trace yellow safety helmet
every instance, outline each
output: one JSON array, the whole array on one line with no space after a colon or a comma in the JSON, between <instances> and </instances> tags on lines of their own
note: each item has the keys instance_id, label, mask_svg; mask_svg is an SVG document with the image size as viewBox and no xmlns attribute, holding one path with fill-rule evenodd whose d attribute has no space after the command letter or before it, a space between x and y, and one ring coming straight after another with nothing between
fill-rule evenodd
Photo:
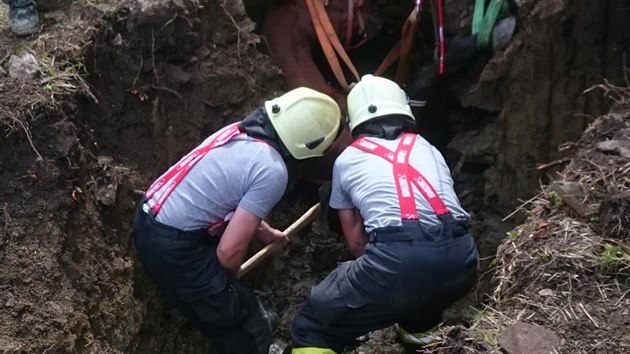
<instances>
[{"instance_id":1,"label":"yellow safety helmet","mask_svg":"<svg viewBox=\"0 0 630 354\"><path fill-rule=\"evenodd\" d=\"M348 95L347 100L349 126L351 131L356 127L361 124L374 119L389 115L400 115L408 117L413 121L415 120L410 108L408 99L406 94L397 83L388 79L371 75L364 75L360 81L353 87Z\"/></svg>"},{"instance_id":2,"label":"yellow safety helmet","mask_svg":"<svg viewBox=\"0 0 630 354\"><path fill-rule=\"evenodd\" d=\"M305 87L301 87L292 90L279 97L265 102L265 108L272 124L280 139L294 158L303 159L322 156L334 140L340 127L341 119L340 109L336 102L330 97L317 91Z\"/></svg>"}]
</instances>

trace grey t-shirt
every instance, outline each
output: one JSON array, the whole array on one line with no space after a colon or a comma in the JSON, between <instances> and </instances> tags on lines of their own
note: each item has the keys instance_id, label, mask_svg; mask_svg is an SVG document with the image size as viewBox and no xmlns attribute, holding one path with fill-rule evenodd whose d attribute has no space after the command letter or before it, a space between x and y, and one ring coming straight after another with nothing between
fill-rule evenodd
<instances>
[{"instance_id":1,"label":"grey t-shirt","mask_svg":"<svg viewBox=\"0 0 630 354\"><path fill-rule=\"evenodd\" d=\"M197 162L165 201L156 218L160 222L184 231L205 228L211 224L222 220L239 206L264 219L284 194L288 181L288 174L286 166L280 154L272 146L248 137L237 137L222 146L213 149ZM158 191L149 202L150 207L162 192ZM214 134L205 140L203 145L213 138Z\"/></svg>"},{"instance_id":2,"label":"grey t-shirt","mask_svg":"<svg viewBox=\"0 0 630 354\"><path fill-rule=\"evenodd\" d=\"M377 155L349 147L337 159L334 164L330 207L337 209L350 209L357 208L363 217L365 228L368 233L377 228L389 226L398 226L402 225L400 207L393 175L393 167L391 163ZM418 137L409 158L410 164L420 172L433 187L455 218L468 221L469 215L461 206L454 190L449 168L440 152L421 137ZM419 220L427 226L438 225L439 220L428 202L415 187L413 187ZM377 138L369 139L395 152L400 139L394 140L389 140Z\"/></svg>"}]
</instances>

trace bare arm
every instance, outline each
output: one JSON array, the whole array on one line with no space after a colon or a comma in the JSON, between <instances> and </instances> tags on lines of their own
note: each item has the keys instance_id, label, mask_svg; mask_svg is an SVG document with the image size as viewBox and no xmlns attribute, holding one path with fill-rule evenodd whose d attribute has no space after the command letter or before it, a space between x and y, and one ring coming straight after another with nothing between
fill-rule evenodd
<instances>
[{"instance_id":1,"label":"bare arm","mask_svg":"<svg viewBox=\"0 0 630 354\"><path fill-rule=\"evenodd\" d=\"M249 246L251 242L258 230L262 220L256 215L241 207L238 207L220 239L217 249L217 257L221 266L235 275L246 256Z\"/></svg>"},{"instance_id":2,"label":"bare arm","mask_svg":"<svg viewBox=\"0 0 630 354\"><path fill-rule=\"evenodd\" d=\"M365 246L367 242L367 238L364 229L362 218L358 209L339 209L339 217L347 246L350 252L356 257L363 255Z\"/></svg>"}]
</instances>

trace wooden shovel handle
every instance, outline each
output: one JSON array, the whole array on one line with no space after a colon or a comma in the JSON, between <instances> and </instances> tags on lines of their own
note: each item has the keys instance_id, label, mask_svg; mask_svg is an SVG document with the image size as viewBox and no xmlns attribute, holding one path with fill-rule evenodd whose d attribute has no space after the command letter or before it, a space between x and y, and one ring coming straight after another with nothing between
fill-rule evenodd
<instances>
[{"instance_id":1,"label":"wooden shovel handle","mask_svg":"<svg viewBox=\"0 0 630 354\"><path fill-rule=\"evenodd\" d=\"M246 274L257 265L259 264L275 251L279 244L275 242L264 247L241 265L236 275L237 278L240 278ZM305 226L309 224L317 218L321 210L321 206L318 202L308 210L297 220L283 231L288 238L292 236Z\"/></svg>"}]
</instances>

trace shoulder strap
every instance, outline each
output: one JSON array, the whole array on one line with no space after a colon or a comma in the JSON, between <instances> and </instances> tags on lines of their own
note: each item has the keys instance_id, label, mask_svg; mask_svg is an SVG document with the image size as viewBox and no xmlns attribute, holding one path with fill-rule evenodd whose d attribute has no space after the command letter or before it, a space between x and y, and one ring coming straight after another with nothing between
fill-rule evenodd
<instances>
[{"instance_id":1,"label":"shoulder strap","mask_svg":"<svg viewBox=\"0 0 630 354\"><path fill-rule=\"evenodd\" d=\"M409 219L410 214L414 215L417 220L417 210L415 206L415 201L409 182L415 186L429 203L434 211L439 216L444 215L450 212L441 199L433 187L423 175L409 164L409 156L418 135L406 133L401 138L395 153L385 147L373 141L366 138L360 138L354 141L351 146L360 150L374 154L392 163L395 180L403 219ZM413 202L413 210L411 210L411 202ZM410 198L406 194L411 194Z\"/></svg>"},{"instance_id":2,"label":"shoulder strap","mask_svg":"<svg viewBox=\"0 0 630 354\"><path fill-rule=\"evenodd\" d=\"M211 150L226 143L236 136L242 134L239 130L238 122L230 125L224 128L209 142L206 145L200 146L187 154L155 181L146 192L147 199L151 199L157 191L162 191L154 205L151 208L156 215L159 212L164 202L193 166Z\"/></svg>"}]
</instances>

